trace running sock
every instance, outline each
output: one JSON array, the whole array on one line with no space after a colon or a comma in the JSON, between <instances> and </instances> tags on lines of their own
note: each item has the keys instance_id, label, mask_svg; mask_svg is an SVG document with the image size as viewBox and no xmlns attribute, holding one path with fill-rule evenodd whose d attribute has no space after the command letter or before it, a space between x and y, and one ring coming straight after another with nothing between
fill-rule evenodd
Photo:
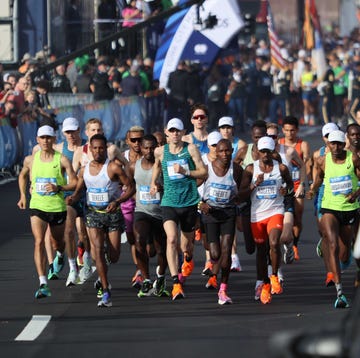
<instances>
[{"instance_id":1,"label":"running sock","mask_svg":"<svg viewBox=\"0 0 360 358\"><path fill-rule=\"evenodd\" d=\"M89 251L85 251L83 255L83 259L84 263L85 264L90 267L91 267L92 263L92 260L91 255Z\"/></svg>"},{"instance_id":2,"label":"running sock","mask_svg":"<svg viewBox=\"0 0 360 358\"><path fill-rule=\"evenodd\" d=\"M293 244L296 248L298 246L299 238L298 236L294 236L293 243Z\"/></svg>"},{"instance_id":3,"label":"running sock","mask_svg":"<svg viewBox=\"0 0 360 358\"><path fill-rule=\"evenodd\" d=\"M176 284L180 283L179 280L178 275L174 275L173 277L172 275L173 283Z\"/></svg>"},{"instance_id":4,"label":"running sock","mask_svg":"<svg viewBox=\"0 0 360 358\"><path fill-rule=\"evenodd\" d=\"M70 259L69 257L68 261L70 269L70 271L73 270L77 270L76 261L76 259Z\"/></svg>"},{"instance_id":5,"label":"running sock","mask_svg":"<svg viewBox=\"0 0 360 358\"><path fill-rule=\"evenodd\" d=\"M226 291L227 290L227 286L229 286L225 283L221 283L220 286L219 292L220 291Z\"/></svg>"},{"instance_id":6,"label":"running sock","mask_svg":"<svg viewBox=\"0 0 360 358\"><path fill-rule=\"evenodd\" d=\"M184 252L184 255L185 261L190 262L192 260L192 256L189 256L186 252L186 255Z\"/></svg>"},{"instance_id":7,"label":"running sock","mask_svg":"<svg viewBox=\"0 0 360 358\"><path fill-rule=\"evenodd\" d=\"M56 254L59 258L63 258L64 256L64 252L61 253L61 252L57 250L56 253Z\"/></svg>"},{"instance_id":8,"label":"running sock","mask_svg":"<svg viewBox=\"0 0 360 358\"><path fill-rule=\"evenodd\" d=\"M42 284L47 284L47 281L46 276L39 276L40 287Z\"/></svg>"},{"instance_id":9,"label":"running sock","mask_svg":"<svg viewBox=\"0 0 360 358\"><path fill-rule=\"evenodd\" d=\"M337 296L340 296L342 293L342 284L340 283L335 283L335 287L337 292Z\"/></svg>"}]
</instances>

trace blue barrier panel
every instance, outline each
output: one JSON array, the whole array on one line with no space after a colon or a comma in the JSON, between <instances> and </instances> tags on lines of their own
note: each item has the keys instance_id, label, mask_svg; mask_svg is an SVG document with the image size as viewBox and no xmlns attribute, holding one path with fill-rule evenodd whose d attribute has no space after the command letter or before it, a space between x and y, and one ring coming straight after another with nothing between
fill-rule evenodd
<instances>
[{"instance_id":1,"label":"blue barrier panel","mask_svg":"<svg viewBox=\"0 0 360 358\"><path fill-rule=\"evenodd\" d=\"M33 147L37 144L36 138L38 126L37 120L33 120L29 121L28 117L20 115L18 118L18 128L20 135L20 136L22 143L22 149L20 153L21 157L23 158L28 155L31 155Z\"/></svg>"},{"instance_id":2,"label":"blue barrier panel","mask_svg":"<svg viewBox=\"0 0 360 358\"><path fill-rule=\"evenodd\" d=\"M0 150L1 153L0 158L1 168L9 168L13 166L16 162L18 151L18 143L16 130L11 126L8 118L0 118L0 130L1 134L0 137L1 141Z\"/></svg>"}]
</instances>

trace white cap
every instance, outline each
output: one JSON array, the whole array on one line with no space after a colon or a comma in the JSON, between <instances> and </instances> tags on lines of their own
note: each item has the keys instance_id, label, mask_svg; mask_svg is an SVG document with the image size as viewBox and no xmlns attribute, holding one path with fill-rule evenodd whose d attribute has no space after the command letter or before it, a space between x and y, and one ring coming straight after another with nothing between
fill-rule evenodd
<instances>
[{"instance_id":1,"label":"white cap","mask_svg":"<svg viewBox=\"0 0 360 358\"><path fill-rule=\"evenodd\" d=\"M330 133L335 130L339 130L339 128L335 123L331 122L326 124L322 127L322 136L324 137Z\"/></svg>"},{"instance_id":2,"label":"white cap","mask_svg":"<svg viewBox=\"0 0 360 358\"><path fill-rule=\"evenodd\" d=\"M266 136L259 138L257 145L259 151L260 150L267 149L273 151L275 148L275 144L274 140L270 137Z\"/></svg>"},{"instance_id":3,"label":"white cap","mask_svg":"<svg viewBox=\"0 0 360 358\"><path fill-rule=\"evenodd\" d=\"M306 51L304 49L300 49L298 52L298 56L299 58L307 56L306 55Z\"/></svg>"},{"instance_id":4,"label":"white cap","mask_svg":"<svg viewBox=\"0 0 360 358\"><path fill-rule=\"evenodd\" d=\"M208 135L207 142L209 146L215 145L216 144L222 139L222 135L217 131L213 131Z\"/></svg>"},{"instance_id":5,"label":"white cap","mask_svg":"<svg viewBox=\"0 0 360 358\"><path fill-rule=\"evenodd\" d=\"M345 143L346 141L345 137L345 133L339 130L334 130L329 134L328 139L329 142L340 142Z\"/></svg>"},{"instance_id":6,"label":"white cap","mask_svg":"<svg viewBox=\"0 0 360 358\"><path fill-rule=\"evenodd\" d=\"M183 122L179 119L177 118L173 118L168 122L167 127L168 130L172 128L179 129L177 130L182 131L184 128Z\"/></svg>"},{"instance_id":7,"label":"white cap","mask_svg":"<svg viewBox=\"0 0 360 358\"><path fill-rule=\"evenodd\" d=\"M62 132L69 131L74 131L78 129L79 129L79 123L77 119L72 117L69 117L65 119L62 124Z\"/></svg>"},{"instance_id":8,"label":"white cap","mask_svg":"<svg viewBox=\"0 0 360 358\"><path fill-rule=\"evenodd\" d=\"M226 116L219 118L218 127L219 127L227 125L228 126L234 127L234 123L232 118L227 116Z\"/></svg>"},{"instance_id":9,"label":"white cap","mask_svg":"<svg viewBox=\"0 0 360 358\"><path fill-rule=\"evenodd\" d=\"M39 128L37 132L37 136L39 137L44 136L48 136L55 137L55 133L53 128L51 126L45 125L40 127Z\"/></svg>"}]
</instances>

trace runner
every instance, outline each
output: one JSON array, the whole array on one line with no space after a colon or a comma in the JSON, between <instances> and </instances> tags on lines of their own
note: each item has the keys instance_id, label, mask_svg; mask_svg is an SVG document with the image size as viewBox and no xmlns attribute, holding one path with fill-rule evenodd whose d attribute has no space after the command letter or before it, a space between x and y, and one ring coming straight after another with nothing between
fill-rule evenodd
<instances>
[{"instance_id":1,"label":"runner","mask_svg":"<svg viewBox=\"0 0 360 358\"><path fill-rule=\"evenodd\" d=\"M354 227L360 203L356 200L360 192L358 189L358 181L360 177L360 158L355 154L349 151L345 150L345 134L339 130L335 130L330 133L328 137L328 143L329 151L325 156L319 157L315 163L316 169L318 173L312 187L308 193L308 198L312 199L314 195L324 182L324 194L321 203L321 212L322 214L321 223L323 239L327 248L325 253L328 257L328 268L333 275L337 296L334 304L335 308L345 308L349 307L346 297L343 293L341 279L341 272L348 267L351 262L351 246L354 240Z\"/></svg>"},{"instance_id":2,"label":"runner","mask_svg":"<svg viewBox=\"0 0 360 358\"><path fill-rule=\"evenodd\" d=\"M75 192L67 198L68 206L79 200L82 191L86 186L87 192L87 203L85 219L86 219L86 225L89 229L89 236L92 246L92 253L100 280L102 292L101 299L98 303L98 307L112 307L110 287L108 280L107 273L108 269L105 258L105 238L108 233L107 254L111 263L117 263L120 253L120 236L124 228L124 219L121 211L119 207L121 203L125 201L134 194L135 189L132 181L125 173L121 166L107 158L107 139L101 134L96 134L91 137L89 149L94 159L89 162L86 166L80 169L78 182ZM120 184L125 189L120 197Z\"/></svg>"},{"instance_id":3,"label":"runner","mask_svg":"<svg viewBox=\"0 0 360 358\"><path fill-rule=\"evenodd\" d=\"M52 148L56 140L54 129L49 126L43 126L38 129L37 136L37 141L41 149L34 154L25 158L18 180L20 193L20 199L17 204L20 209L26 209L27 205L26 193L28 181L31 180L30 194L31 192L30 206L30 218L32 231L35 243L34 248L34 260L40 283L40 287L35 294L35 298L42 298L52 296L47 283L46 275L45 234L49 224L53 246L56 251L56 257L53 263L54 270L57 274L61 271L64 265L64 253L65 247L64 234L66 215L66 205L64 199L63 191L73 190L76 185L77 179L72 167L71 162L63 155ZM66 172L68 179L67 184L64 176Z\"/></svg>"},{"instance_id":4,"label":"runner","mask_svg":"<svg viewBox=\"0 0 360 358\"><path fill-rule=\"evenodd\" d=\"M155 149L155 161L151 189L152 195L159 191L159 187L155 184L162 169L164 181L164 194L161 203L164 228L167 236L167 259L171 276L173 280L172 300L185 297L182 285L179 281L178 272L178 226L180 223L181 235L181 247L184 257L182 268L182 275L187 278L193 270L194 265L193 258L193 251L194 233L197 216L197 205L199 201L199 196L197 190L196 179L203 179L208 174L197 148L194 144L183 143L182 138L184 131L184 126L182 121L177 118L173 118L168 123L166 133L168 136L169 144Z\"/></svg>"},{"instance_id":5,"label":"runner","mask_svg":"<svg viewBox=\"0 0 360 358\"><path fill-rule=\"evenodd\" d=\"M277 275L281 260L280 239L284 217L284 199L283 195L293 195L293 184L287 167L283 164L279 163L273 159L273 152L275 148L275 143L273 139L269 137L261 137L257 144L259 159L245 168L241 185L240 198L245 198L251 196L251 227L257 250L256 262L257 270L257 283L255 289L255 300L260 299L263 304L271 303L271 294L281 294L283 290ZM268 255L270 255L272 270L272 274L269 279L267 267ZM283 188L283 181L287 185Z\"/></svg>"},{"instance_id":6,"label":"runner","mask_svg":"<svg viewBox=\"0 0 360 358\"><path fill-rule=\"evenodd\" d=\"M218 303L221 305L233 303L231 299L227 294L228 282L231 265L231 253L235 232L236 210L235 200L240 183L243 169L240 165L232 163L232 143L227 139L221 139L216 146L216 159L208 164L208 177L204 184L204 188L203 199L198 206L202 213L202 220L205 226L205 230L211 258L213 265L212 273L206 285L207 288L217 288L217 274L221 267L221 282L218 294Z\"/></svg>"}]
</instances>

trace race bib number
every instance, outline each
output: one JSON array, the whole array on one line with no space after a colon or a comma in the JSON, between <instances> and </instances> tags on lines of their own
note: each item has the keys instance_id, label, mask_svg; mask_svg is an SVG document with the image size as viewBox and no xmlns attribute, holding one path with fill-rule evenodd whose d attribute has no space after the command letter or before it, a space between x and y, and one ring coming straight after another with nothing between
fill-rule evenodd
<instances>
[{"instance_id":1,"label":"race bib number","mask_svg":"<svg viewBox=\"0 0 360 358\"><path fill-rule=\"evenodd\" d=\"M256 198L261 200L266 199L275 199L277 196L277 184L276 180L265 180L257 187Z\"/></svg>"},{"instance_id":2,"label":"race bib number","mask_svg":"<svg viewBox=\"0 0 360 358\"><path fill-rule=\"evenodd\" d=\"M292 177L292 180L295 181L299 181L300 179L300 169L297 167L295 165L292 169L291 173Z\"/></svg>"},{"instance_id":3,"label":"race bib number","mask_svg":"<svg viewBox=\"0 0 360 358\"><path fill-rule=\"evenodd\" d=\"M150 192L150 186L140 186L139 197L140 203L144 205L155 204L160 204L160 194L158 191L155 195L151 195Z\"/></svg>"},{"instance_id":4,"label":"race bib number","mask_svg":"<svg viewBox=\"0 0 360 358\"><path fill-rule=\"evenodd\" d=\"M185 177L186 176L180 173L175 173L174 168L174 164L178 164L186 170L184 171L188 171L189 169L189 165L187 160L185 159L180 159L176 160L167 162L167 167L168 175L170 180L176 180L181 179Z\"/></svg>"},{"instance_id":5,"label":"race bib number","mask_svg":"<svg viewBox=\"0 0 360 358\"><path fill-rule=\"evenodd\" d=\"M351 193L352 191L352 181L350 175L346 175L344 176L329 178L329 181L332 194L335 195L343 194L346 195Z\"/></svg>"},{"instance_id":6,"label":"race bib number","mask_svg":"<svg viewBox=\"0 0 360 358\"><path fill-rule=\"evenodd\" d=\"M210 183L209 194L209 198L212 202L216 203L227 204L229 201L231 193L231 186L229 185L220 184L214 183Z\"/></svg>"},{"instance_id":7,"label":"race bib number","mask_svg":"<svg viewBox=\"0 0 360 358\"><path fill-rule=\"evenodd\" d=\"M100 207L104 207L108 206L109 202L109 196L108 189L106 188L89 188L87 191L88 200L88 204L89 206Z\"/></svg>"},{"instance_id":8,"label":"race bib number","mask_svg":"<svg viewBox=\"0 0 360 358\"><path fill-rule=\"evenodd\" d=\"M47 192L45 186L49 183L56 185L56 178L36 178L35 185L35 190L37 194L42 195L54 195L57 193L51 192Z\"/></svg>"}]
</instances>

